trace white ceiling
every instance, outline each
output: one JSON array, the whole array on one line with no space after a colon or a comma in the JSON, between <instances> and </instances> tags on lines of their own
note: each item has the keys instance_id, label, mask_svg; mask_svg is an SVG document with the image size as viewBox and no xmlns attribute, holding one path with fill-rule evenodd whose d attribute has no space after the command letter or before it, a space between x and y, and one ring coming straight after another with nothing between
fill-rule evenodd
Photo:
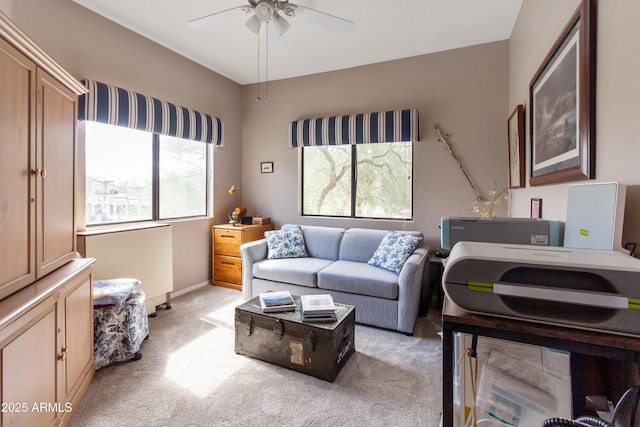
<instances>
[{"instance_id":1,"label":"white ceiling","mask_svg":"<svg viewBox=\"0 0 640 427\"><path fill-rule=\"evenodd\" d=\"M523 0L399 0L393 1L367 0L291 0L292 3L350 20L355 22L355 30L347 34L341 34L287 17L292 26L285 36L288 52L286 56L268 56L268 80L275 80L347 68L502 40L509 39ZM244 25L249 16L238 16L205 29L192 28L187 21L220 11L249 4L245 0L72 0L77 3L212 70L243 85L265 80L266 55L264 34L259 38ZM259 40L262 44L260 48L260 64L258 60Z\"/></svg>"}]
</instances>

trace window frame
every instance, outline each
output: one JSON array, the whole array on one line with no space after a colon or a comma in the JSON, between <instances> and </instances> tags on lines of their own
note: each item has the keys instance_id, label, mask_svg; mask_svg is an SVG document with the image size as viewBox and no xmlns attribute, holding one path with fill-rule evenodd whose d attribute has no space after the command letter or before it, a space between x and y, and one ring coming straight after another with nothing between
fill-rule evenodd
<instances>
[{"instance_id":1,"label":"window frame","mask_svg":"<svg viewBox=\"0 0 640 427\"><path fill-rule=\"evenodd\" d=\"M306 214L304 211L304 184L305 180L304 161L305 149L310 148L316 148L316 146L301 146L299 159L300 181L300 195L299 212L300 216L307 217L342 218L360 220L374 220L397 221L413 221L414 217L414 201L415 197L414 174L415 165L414 161L415 157L415 141L401 141L411 144L411 192L410 217L400 217L396 218L384 217L379 217L357 216L356 211L357 185L357 177L358 173L357 164L357 147L364 144L350 144L351 167L350 186L350 216L338 215ZM398 142L391 142L383 144L393 144Z\"/></svg>"}]
</instances>

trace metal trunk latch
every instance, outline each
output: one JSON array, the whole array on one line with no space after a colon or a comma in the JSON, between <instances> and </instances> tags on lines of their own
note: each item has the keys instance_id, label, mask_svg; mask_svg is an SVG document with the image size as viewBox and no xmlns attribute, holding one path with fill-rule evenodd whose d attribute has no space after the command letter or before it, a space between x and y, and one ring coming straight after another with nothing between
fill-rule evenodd
<instances>
[{"instance_id":1,"label":"metal trunk latch","mask_svg":"<svg viewBox=\"0 0 640 427\"><path fill-rule=\"evenodd\" d=\"M315 350L316 339L315 335L313 331L311 331L308 335L307 337L309 349L312 352L316 351Z\"/></svg>"},{"instance_id":2,"label":"metal trunk latch","mask_svg":"<svg viewBox=\"0 0 640 427\"><path fill-rule=\"evenodd\" d=\"M254 322L253 318L249 318L249 319L247 322L247 335L250 336L253 334L254 328Z\"/></svg>"},{"instance_id":3,"label":"metal trunk latch","mask_svg":"<svg viewBox=\"0 0 640 427\"><path fill-rule=\"evenodd\" d=\"M277 335L281 338L284 334L284 326L283 322L279 319L277 319L275 323L273 331L275 332L273 333Z\"/></svg>"}]
</instances>

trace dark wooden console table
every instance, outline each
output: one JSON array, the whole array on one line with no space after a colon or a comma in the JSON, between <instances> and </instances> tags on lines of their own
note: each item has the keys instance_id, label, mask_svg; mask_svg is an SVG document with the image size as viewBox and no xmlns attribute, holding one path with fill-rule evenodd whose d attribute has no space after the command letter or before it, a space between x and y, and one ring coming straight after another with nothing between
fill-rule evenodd
<instances>
[{"instance_id":1,"label":"dark wooden console table","mask_svg":"<svg viewBox=\"0 0 640 427\"><path fill-rule=\"evenodd\" d=\"M443 324L443 426L448 427L453 426L453 388L454 370L453 337L456 332L554 348L571 352L571 370L573 413L579 415L586 413L584 395L592 390L587 390L587 370L586 357L592 356L630 363L638 363L640 359L640 338L602 332L583 330L567 327L538 323L525 320L508 319L489 315L481 315L469 313L445 297L442 316Z\"/></svg>"}]
</instances>

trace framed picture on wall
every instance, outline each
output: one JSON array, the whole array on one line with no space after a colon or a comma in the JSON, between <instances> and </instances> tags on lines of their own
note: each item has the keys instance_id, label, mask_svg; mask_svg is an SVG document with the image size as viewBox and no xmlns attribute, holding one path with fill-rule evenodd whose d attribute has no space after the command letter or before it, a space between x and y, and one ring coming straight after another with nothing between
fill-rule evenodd
<instances>
[{"instance_id":1,"label":"framed picture on wall","mask_svg":"<svg viewBox=\"0 0 640 427\"><path fill-rule=\"evenodd\" d=\"M261 170L261 173L273 173L273 162L261 162L260 166Z\"/></svg>"},{"instance_id":2,"label":"framed picture on wall","mask_svg":"<svg viewBox=\"0 0 640 427\"><path fill-rule=\"evenodd\" d=\"M581 4L564 29L531 81L529 91L530 138L531 144L531 167L530 182L531 186L585 179L595 178L595 125L596 19L595 0L582 0Z\"/></svg>"},{"instance_id":3,"label":"framed picture on wall","mask_svg":"<svg viewBox=\"0 0 640 427\"><path fill-rule=\"evenodd\" d=\"M509 174L509 188L515 188L525 187L525 162L524 121L524 109L523 105L518 105L509 118L507 123L508 137Z\"/></svg>"},{"instance_id":4,"label":"framed picture on wall","mask_svg":"<svg viewBox=\"0 0 640 427\"><path fill-rule=\"evenodd\" d=\"M542 199L538 198L531 198L530 211L531 209L531 218L537 219L542 218Z\"/></svg>"}]
</instances>

